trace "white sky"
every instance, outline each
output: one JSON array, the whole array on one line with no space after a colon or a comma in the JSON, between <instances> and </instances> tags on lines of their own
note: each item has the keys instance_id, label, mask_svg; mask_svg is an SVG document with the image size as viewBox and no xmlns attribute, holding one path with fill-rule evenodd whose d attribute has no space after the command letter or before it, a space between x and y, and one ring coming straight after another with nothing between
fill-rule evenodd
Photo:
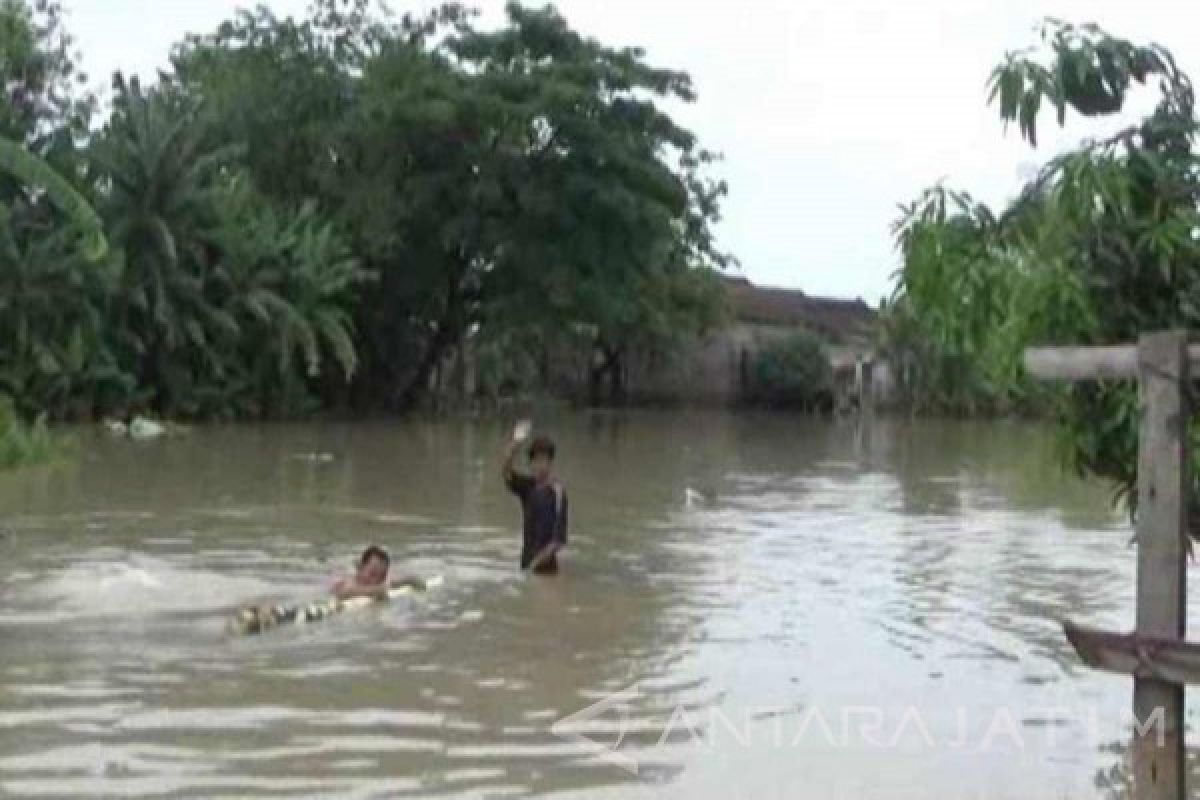
<instances>
[{"instance_id":1,"label":"white sky","mask_svg":"<svg viewBox=\"0 0 1200 800\"><path fill-rule=\"evenodd\" d=\"M1116 127L1068 118L1067 132L1054 131L1052 111L1043 114L1042 144L1036 152L1023 145L1014 128L1004 134L995 109L986 106L985 79L1007 50L1033 44L1036 21L1049 15L1075 22L1096 21L1111 32L1139 42L1155 41L1171 49L1183 68L1200 82L1200 5L1191 0L791 0L752 0L740 8L723 0L560 0L555 4L575 28L612 45L643 45L652 64L689 71L699 95L698 102L677 112L707 147L725 154L716 173L731 184L718 232L720 245L740 258L743 273L754 282L800 288L813 294L860 296L873 305L889 291L897 260L890 233L897 206L940 179L995 205L1016 193L1022 173L1068 144ZM244 3L240 0L67 0L69 28L77 37L86 70L102 85L116 68L150 77L165 63L170 46L188 32L209 31ZM303 13L309 0L265 0L281 16ZM486 22L502 20L504 0L476 0ZM390 0L394 11L421 10L433 5L423 0Z\"/></svg>"}]
</instances>

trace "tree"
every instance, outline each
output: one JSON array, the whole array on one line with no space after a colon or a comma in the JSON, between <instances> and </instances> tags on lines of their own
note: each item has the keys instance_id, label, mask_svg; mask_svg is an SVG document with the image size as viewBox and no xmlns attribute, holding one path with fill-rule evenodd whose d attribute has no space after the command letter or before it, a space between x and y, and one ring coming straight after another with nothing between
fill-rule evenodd
<instances>
[{"instance_id":1,"label":"tree","mask_svg":"<svg viewBox=\"0 0 1200 800\"><path fill-rule=\"evenodd\" d=\"M46 162L30 153L26 148L15 142L0 138L0 170L22 181L28 189L45 192L46 196L78 229L84 239L85 254L89 260L94 261L104 257L108 249L102 222L87 200Z\"/></svg>"},{"instance_id":2,"label":"tree","mask_svg":"<svg viewBox=\"0 0 1200 800\"><path fill-rule=\"evenodd\" d=\"M224 359L227 364L223 405L231 405L243 414L279 416L311 411L320 404L311 390L318 381L331 375L325 364L331 360L336 368L336 378L348 382L358 364L351 310L357 287L370 281L330 222L321 218L312 202L293 209L275 207L255 194L242 174L220 193L215 241L222 256L211 271L210 298L235 319L239 334L235 344L237 359Z\"/></svg>"},{"instance_id":3,"label":"tree","mask_svg":"<svg viewBox=\"0 0 1200 800\"><path fill-rule=\"evenodd\" d=\"M21 142L40 155L47 156L47 151L64 146L70 150L75 138L85 135L95 101L88 93L77 94L77 89L87 82L87 75L79 70L73 49L74 41L64 28L62 4L57 0L40 0L32 5L22 0L0 0L0 78L5 102L0 105L0 137Z\"/></svg>"},{"instance_id":4,"label":"tree","mask_svg":"<svg viewBox=\"0 0 1200 800\"><path fill-rule=\"evenodd\" d=\"M0 103L0 393L9 393L20 416L90 414L96 395L120 391L121 379L105 355L102 340L103 318L96 300L105 294L112 281L101 222L93 208L78 143L86 136L94 100L76 90L86 77L76 68L71 39L61 26L61 4L54 2L28 3L4 0L0 1L0 74L5 102Z\"/></svg>"},{"instance_id":5,"label":"tree","mask_svg":"<svg viewBox=\"0 0 1200 800\"><path fill-rule=\"evenodd\" d=\"M136 78L127 82L119 75L114 78L113 114L90 152L100 180L108 186L101 205L121 266L121 288L112 307L118 355L149 394L147 400L162 413L187 413L187 396L200 371L214 364L216 356L211 350L220 331L236 337L236 323L225 310L213 307L205 298L206 269L216 258L210 242L216 219L213 201L222 169L232 163L233 147L212 145L197 104L164 88L144 91Z\"/></svg>"},{"instance_id":6,"label":"tree","mask_svg":"<svg viewBox=\"0 0 1200 800\"><path fill-rule=\"evenodd\" d=\"M712 157L653 103L659 97L693 98L685 74L649 67L637 49L612 49L577 35L553 9L530 10L510 5L508 26L490 33L475 30L469 12L452 3L423 18L393 20L368 14L367 2L321 1L305 22L280 21L264 11L239 16L211 36L192 39L175 54L176 79L183 90L213 103L232 140L248 142L247 170L269 197L308 197L337 223L354 253L379 279L361 298L355 318L361 363L355 388L361 401L405 409L417 401L436 365L470 332L502 338L512 326L550 330L590 328L597 341L615 353L671 325L671 332L706 325L718 307L702 273L725 264L708 231L724 187L702 177ZM284 150L263 145L280 127L297 132Z\"/></svg>"},{"instance_id":7,"label":"tree","mask_svg":"<svg viewBox=\"0 0 1200 800\"><path fill-rule=\"evenodd\" d=\"M128 385L105 346L106 321L100 309L117 282L112 260L104 257L105 240L95 213L81 196L43 162L19 148L4 150L10 143L0 142L0 159L15 166L14 172L51 187L40 194L31 191L11 210L0 207L0 393L16 399L19 412L30 418L44 414L82 416L90 415L97 401L126 394ZM60 198L58 205L68 211L75 225L63 224L61 219L39 213L45 196ZM88 239L82 243L76 229L85 228Z\"/></svg>"},{"instance_id":8,"label":"tree","mask_svg":"<svg viewBox=\"0 0 1200 800\"><path fill-rule=\"evenodd\" d=\"M1091 313L1086 324L1059 333L1053 341L1089 344L1125 343L1147 330L1200 326L1200 246L1194 234L1200 224L1200 170L1195 149L1197 127L1192 83L1167 50L1157 46L1140 46L1108 34L1095 26L1077 27L1050 20L1043 29L1044 51L1010 55L992 74L992 97L999 100L1002 118L1017 121L1025 138L1036 144L1037 111L1045 103L1055 108L1060 125L1069 107L1089 116L1117 113L1134 87L1156 81L1160 100L1151 115L1105 139L1093 141L1050 162L1035 182L1047 193L1055 215L1065 231L1050 254L1069 263L1081 280ZM1099 382L1073 387L1061 414L1070 458L1079 471L1115 480L1120 495L1135 503L1137 414L1136 394L1132 386Z\"/></svg>"},{"instance_id":9,"label":"tree","mask_svg":"<svg viewBox=\"0 0 1200 800\"><path fill-rule=\"evenodd\" d=\"M916 201L904 207L894 230L903 261L892 296L883 309L881 337L904 393L914 411L959 414L997 413L1046 407L1048 390L1024 377L1021 365L1023 348L1031 341L1055 336L1087 323L1093 317L1080 280L1062 257L1051 252L1064 231L1044 198L1030 194L1000 216L965 193L937 186L924 192Z\"/></svg>"},{"instance_id":10,"label":"tree","mask_svg":"<svg viewBox=\"0 0 1200 800\"><path fill-rule=\"evenodd\" d=\"M553 9L531 10L509 4L510 27L494 33L471 32L450 41L450 51L474 73L482 73L485 109L498 104L491 98L509 98L511 107L497 109L504 124L486 155L494 163L497 208L486 215L501 223L496 263L481 283L490 300L534 310L552 325L590 329L598 357L592 378L609 377L609 400L621 400L623 360L630 348L663 349L686 334L701 332L719 322L722 296L713 275L730 260L715 248L710 229L726 187L702 175L715 156L699 147L693 134L676 123L655 105L655 98L695 99L690 79L685 73L648 66L638 48L612 49L574 33Z\"/></svg>"},{"instance_id":11,"label":"tree","mask_svg":"<svg viewBox=\"0 0 1200 800\"><path fill-rule=\"evenodd\" d=\"M290 414L313 409L311 386L322 377L323 358L330 354L348 378L358 363L349 316L356 286L366 277L329 221L319 217L313 202L290 207L272 202L253 187L240 144L224 142L205 102L169 82L145 91L136 80L127 83L118 76L113 116L94 147L93 158L109 190L105 193L105 215L122 264L120 293L112 300L114 348L146 394L145 400L162 413L201 416Z\"/></svg>"},{"instance_id":12,"label":"tree","mask_svg":"<svg viewBox=\"0 0 1200 800\"><path fill-rule=\"evenodd\" d=\"M1050 19L1041 28L1041 47L1009 54L990 76L990 100L998 104L1002 120L1016 123L1023 138L1036 147L1040 110L1051 107L1060 126L1070 110L1089 117L1118 113L1133 90L1152 83L1158 90L1158 104L1150 115L1106 138L1091 141L1050 160L1003 214L994 216L962 195L945 194L950 213L937 210L941 200L909 212L900 228L905 261L887 316L887 334L893 344L908 345L918 370L933 376L926 385L947 389L957 380L970 398L1020 397L1030 390L1018 365L1023 347L1036 343L1103 345L1131 342L1144 330L1200 326L1200 167L1195 149L1197 127L1192 84L1166 49L1137 45L1090 25L1078 27ZM1079 473L1111 479L1131 504L1136 500L1137 405L1135 388L1126 383L1090 382L1044 396L1059 415L1065 453Z\"/></svg>"},{"instance_id":13,"label":"tree","mask_svg":"<svg viewBox=\"0 0 1200 800\"><path fill-rule=\"evenodd\" d=\"M56 2L0 1L0 70L10 102L0 113L0 285L0 390L8 386L22 412L67 416L152 409L163 414L200 417L292 414L349 402L361 408L406 409L418 401L436 369L469 338L493 361L519 349L545 380L549 351L565 345L606 354L599 368L612 396L621 395L621 362L629 349L659 351L720 321L721 293L714 275L728 260L715 248L710 229L725 187L705 177L713 157L656 105L666 98L692 99L687 75L646 65L642 51L608 47L574 33L554 10L510 7L508 24L496 31L478 31L468 10L451 3L419 18L374 13L370 0L316 0L306 19L282 21L265 9L240 13L208 35L189 37L172 53L172 69L149 86L115 75L111 116L96 130L89 123L92 99L72 93L77 72Z\"/></svg>"}]
</instances>

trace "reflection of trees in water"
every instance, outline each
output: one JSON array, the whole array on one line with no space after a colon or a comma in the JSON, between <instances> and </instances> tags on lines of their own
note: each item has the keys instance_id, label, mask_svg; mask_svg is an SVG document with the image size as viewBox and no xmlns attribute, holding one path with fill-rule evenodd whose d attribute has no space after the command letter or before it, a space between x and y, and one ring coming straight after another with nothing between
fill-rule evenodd
<instances>
[{"instance_id":1,"label":"reflection of trees in water","mask_svg":"<svg viewBox=\"0 0 1200 800\"><path fill-rule=\"evenodd\" d=\"M871 427L866 455L869 464L888 473L896 482L900 491L901 509L905 515L942 514L956 514L961 508L957 482L960 463L964 449L964 440L951 425L918 421L877 419L867 422Z\"/></svg>"},{"instance_id":2,"label":"reflection of trees in water","mask_svg":"<svg viewBox=\"0 0 1200 800\"><path fill-rule=\"evenodd\" d=\"M1109 495L1103 486L1080 481L1067 472L1056 452L1053 425L1013 421L902 420L885 418L872 421L868 461L894 476L901 490L903 511L913 514L951 514L963 511L965 491L985 497L998 496L1006 506L1019 511L1060 511L1063 524L1069 527L1106 527L1113 522Z\"/></svg>"}]
</instances>

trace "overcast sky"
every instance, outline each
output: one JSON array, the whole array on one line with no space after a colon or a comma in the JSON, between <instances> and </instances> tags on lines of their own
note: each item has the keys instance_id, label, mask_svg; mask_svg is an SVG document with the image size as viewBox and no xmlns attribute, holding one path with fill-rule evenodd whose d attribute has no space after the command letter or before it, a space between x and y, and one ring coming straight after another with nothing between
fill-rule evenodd
<instances>
[{"instance_id":1,"label":"overcast sky","mask_svg":"<svg viewBox=\"0 0 1200 800\"><path fill-rule=\"evenodd\" d=\"M1192 0L839 0L754 0L740 8L723 0L560 0L555 4L576 29L614 45L642 45L653 63L690 72L699 100L677 112L707 147L725 154L716 173L731 185L718 232L721 245L740 259L743 274L758 283L800 288L815 295L861 296L873 305L890 290L897 259L889 229L898 205L939 180L997 205L1016 192L1022 176L1063 147L1116 126L1074 119L1063 132L1053 131L1053 116L1045 115L1041 146L1034 152L1020 141L1015 129L1004 133L995 109L986 106L985 79L1006 51L1034 43L1033 26L1047 14L1076 22L1094 21L1125 38L1162 43L1174 52L1182 67L1200 81L1200 5ZM188 32L208 31L244 3L238 0L66 0L70 27L83 51L84 66L101 86L116 68L152 78L173 44ZM266 0L278 15L302 14L309 0ZM504 0L478 0L486 22L502 20ZM430 2L390 0L395 11L428 9Z\"/></svg>"}]
</instances>

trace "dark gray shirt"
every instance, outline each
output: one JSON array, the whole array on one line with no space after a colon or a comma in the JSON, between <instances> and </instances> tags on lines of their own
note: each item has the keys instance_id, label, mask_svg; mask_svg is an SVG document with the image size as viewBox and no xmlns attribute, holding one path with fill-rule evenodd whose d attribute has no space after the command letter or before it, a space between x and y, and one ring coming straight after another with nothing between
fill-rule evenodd
<instances>
[{"instance_id":1,"label":"dark gray shirt","mask_svg":"<svg viewBox=\"0 0 1200 800\"><path fill-rule=\"evenodd\" d=\"M566 493L561 484L552 482L539 486L531 476L512 471L507 481L508 488L521 500L523 515L523 541L520 562L521 569L527 568L535 556L553 541L564 547L567 540L568 514L568 503ZM557 568L556 561L553 557L542 565L548 572Z\"/></svg>"}]
</instances>

